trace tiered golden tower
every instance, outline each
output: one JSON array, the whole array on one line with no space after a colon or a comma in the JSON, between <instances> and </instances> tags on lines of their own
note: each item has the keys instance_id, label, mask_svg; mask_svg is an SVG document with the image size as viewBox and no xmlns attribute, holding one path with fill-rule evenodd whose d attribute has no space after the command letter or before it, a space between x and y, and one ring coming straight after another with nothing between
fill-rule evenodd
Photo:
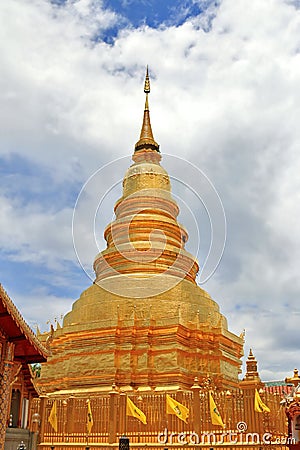
<instances>
[{"instance_id":1,"label":"tiered golden tower","mask_svg":"<svg viewBox=\"0 0 300 450\"><path fill-rule=\"evenodd\" d=\"M123 182L123 195L115 204L115 220L106 227L104 234L108 247L96 256L94 266L96 277L94 284L87 289L73 305L72 310L64 317L63 326L41 337L48 340L52 355L43 367L39 385L44 392L69 393L73 394L110 389L112 383L123 389L149 389L178 387L191 388L195 377L201 380L209 375L220 388L237 387L243 351L243 339L228 331L226 319L220 312L217 304L195 281L199 266L195 259L184 247L189 235L184 227L177 222L179 209L172 196L169 176L160 164L161 156L152 132L148 102L150 83L147 70L144 90L146 94L146 99L141 133L132 158L134 162L125 175Z\"/></svg>"}]
</instances>

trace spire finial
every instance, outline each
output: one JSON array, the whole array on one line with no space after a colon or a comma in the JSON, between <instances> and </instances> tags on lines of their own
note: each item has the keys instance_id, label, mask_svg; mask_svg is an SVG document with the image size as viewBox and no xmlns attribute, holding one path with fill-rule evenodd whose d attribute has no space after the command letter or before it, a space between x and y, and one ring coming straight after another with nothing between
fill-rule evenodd
<instances>
[{"instance_id":1,"label":"spire finial","mask_svg":"<svg viewBox=\"0 0 300 450\"><path fill-rule=\"evenodd\" d=\"M150 93L150 80L149 75L148 66L147 64L146 73L144 87L144 91L146 94Z\"/></svg>"},{"instance_id":2,"label":"spire finial","mask_svg":"<svg viewBox=\"0 0 300 450\"><path fill-rule=\"evenodd\" d=\"M150 92L150 82L148 66L147 65L144 86L144 91L146 95L143 122L139 140L135 146L135 151L146 149L151 149L159 152L159 145L155 141L153 135L151 126L148 99L148 95Z\"/></svg>"}]
</instances>

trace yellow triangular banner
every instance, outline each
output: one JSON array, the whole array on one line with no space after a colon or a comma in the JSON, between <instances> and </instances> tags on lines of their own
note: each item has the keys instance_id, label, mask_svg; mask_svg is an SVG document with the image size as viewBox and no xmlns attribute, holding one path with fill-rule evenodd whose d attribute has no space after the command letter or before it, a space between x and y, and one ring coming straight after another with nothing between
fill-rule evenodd
<instances>
[{"instance_id":1,"label":"yellow triangular banner","mask_svg":"<svg viewBox=\"0 0 300 450\"><path fill-rule=\"evenodd\" d=\"M255 391L254 406L255 411L260 413L265 412L270 412L270 410L268 406L264 404L260 396L258 390L257 392L257 388Z\"/></svg>"},{"instance_id":2,"label":"yellow triangular banner","mask_svg":"<svg viewBox=\"0 0 300 450\"><path fill-rule=\"evenodd\" d=\"M167 394L166 397L166 406L167 414L173 414L175 415L186 423L189 415L189 409L185 406L180 403Z\"/></svg>"},{"instance_id":3,"label":"yellow triangular banner","mask_svg":"<svg viewBox=\"0 0 300 450\"><path fill-rule=\"evenodd\" d=\"M126 411L126 415L135 417L136 418L142 422L143 424L147 424L146 417L146 416L133 402L128 396L127 398Z\"/></svg>"},{"instance_id":4,"label":"yellow triangular banner","mask_svg":"<svg viewBox=\"0 0 300 450\"><path fill-rule=\"evenodd\" d=\"M224 429L225 427L225 425L219 412L217 408L211 392L209 392L209 403L210 411L211 421L213 425L218 425L223 427Z\"/></svg>"},{"instance_id":5,"label":"yellow triangular banner","mask_svg":"<svg viewBox=\"0 0 300 450\"><path fill-rule=\"evenodd\" d=\"M54 400L50 413L48 420L48 421L51 425L56 433L58 429L57 406L57 400Z\"/></svg>"},{"instance_id":6,"label":"yellow triangular banner","mask_svg":"<svg viewBox=\"0 0 300 450\"><path fill-rule=\"evenodd\" d=\"M87 400L87 431L89 435L93 426L93 419L91 407L90 400Z\"/></svg>"}]
</instances>

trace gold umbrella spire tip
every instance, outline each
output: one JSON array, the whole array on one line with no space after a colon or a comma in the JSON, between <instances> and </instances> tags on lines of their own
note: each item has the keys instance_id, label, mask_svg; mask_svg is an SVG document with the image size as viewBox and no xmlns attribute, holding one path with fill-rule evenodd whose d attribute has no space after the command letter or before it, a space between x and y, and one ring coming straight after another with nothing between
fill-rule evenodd
<instances>
[{"instance_id":1,"label":"gold umbrella spire tip","mask_svg":"<svg viewBox=\"0 0 300 450\"><path fill-rule=\"evenodd\" d=\"M146 94L150 93L150 80L149 75L148 66L147 64L146 73L144 87L144 91Z\"/></svg>"},{"instance_id":2,"label":"gold umbrella spire tip","mask_svg":"<svg viewBox=\"0 0 300 450\"><path fill-rule=\"evenodd\" d=\"M150 115L148 101L148 95L150 92L150 82L148 66L147 65L146 72L144 88L144 91L146 95L144 113L143 122L139 140L135 146L135 152L143 149L150 149L159 152L159 145L155 142L152 131L150 120Z\"/></svg>"}]
</instances>

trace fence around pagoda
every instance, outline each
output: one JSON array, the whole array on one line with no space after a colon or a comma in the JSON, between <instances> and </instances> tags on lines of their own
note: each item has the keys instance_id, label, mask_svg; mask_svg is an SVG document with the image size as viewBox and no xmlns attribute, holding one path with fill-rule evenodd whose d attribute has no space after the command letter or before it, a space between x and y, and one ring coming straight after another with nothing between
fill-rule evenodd
<instances>
[{"instance_id":1,"label":"fence around pagoda","mask_svg":"<svg viewBox=\"0 0 300 450\"><path fill-rule=\"evenodd\" d=\"M146 448L171 448L175 447L204 448L222 447L227 448L265 448L282 449L287 448L287 424L284 408L279 404L283 397L277 392L265 392L260 395L270 409L271 413L259 413L254 410L254 389L214 392L213 396L226 428L211 424L208 393L197 386L189 391L179 390L175 392L169 392L170 395L189 409L188 423L183 422L177 416L166 413L166 393L153 391L124 393L114 389L106 394L91 394L87 397L57 397L57 415L58 427L56 433L49 422L49 416L55 397L42 396L32 403L31 415L38 413L41 419L38 440L40 449L70 450L76 448L84 448L93 449L99 447L106 448L117 447L121 436L129 437L131 447ZM136 418L126 415L127 395L146 416L147 424L145 425ZM93 421L91 433L87 434L87 399L90 399Z\"/></svg>"}]
</instances>

